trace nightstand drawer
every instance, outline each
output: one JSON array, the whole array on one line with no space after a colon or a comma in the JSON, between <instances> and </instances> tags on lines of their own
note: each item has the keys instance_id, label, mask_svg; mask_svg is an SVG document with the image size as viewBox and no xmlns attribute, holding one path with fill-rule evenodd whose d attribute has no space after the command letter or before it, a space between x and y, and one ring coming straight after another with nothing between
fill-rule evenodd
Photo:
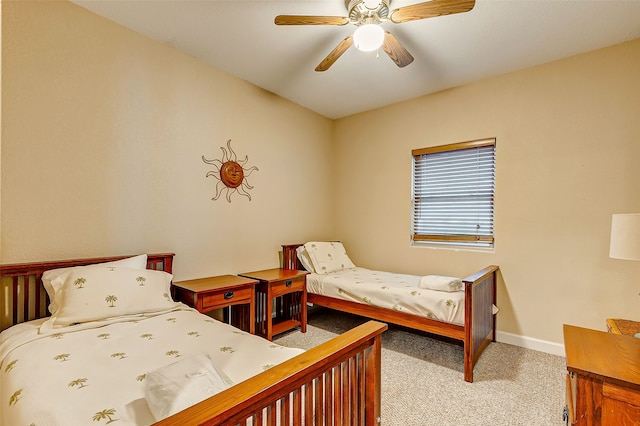
<instances>
[{"instance_id":1,"label":"nightstand drawer","mask_svg":"<svg viewBox=\"0 0 640 426\"><path fill-rule=\"evenodd\" d=\"M252 298L252 288L243 288L245 289L222 291L202 295L202 308L205 309L211 308L220 305L226 305L237 303L248 303Z\"/></svg>"},{"instance_id":2,"label":"nightstand drawer","mask_svg":"<svg viewBox=\"0 0 640 426\"><path fill-rule=\"evenodd\" d=\"M303 290L307 279L303 276L298 278L288 279L272 283L271 286L272 296L277 297L289 293Z\"/></svg>"}]
</instances>

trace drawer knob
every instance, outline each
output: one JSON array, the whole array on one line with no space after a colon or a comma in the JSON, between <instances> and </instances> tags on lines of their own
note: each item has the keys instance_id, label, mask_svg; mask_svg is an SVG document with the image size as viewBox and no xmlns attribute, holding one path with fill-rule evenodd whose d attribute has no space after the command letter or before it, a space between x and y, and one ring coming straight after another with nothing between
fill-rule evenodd
<instances>
[{"instance_id":1,"label":"drawer knob","mask_svg":"<svg viewBox=\"0 0 640 426\"><path fill-rule=\"evenodd\" d=\"M291 287L292 285L292 280L288 280L285 282L285 286L287 287Z\"/></svg>"},{"instance_id":2,"label":"drawer knob","mask_svg":"<svg viewBox=\"0 0 640 426\"><path fill-rule=\"evenodd\" d=\"M230 299L234 297L234 292L232 291L228 291L230 292L225 292L224 295L224 299Z\"/></svg>"}]
</instances>

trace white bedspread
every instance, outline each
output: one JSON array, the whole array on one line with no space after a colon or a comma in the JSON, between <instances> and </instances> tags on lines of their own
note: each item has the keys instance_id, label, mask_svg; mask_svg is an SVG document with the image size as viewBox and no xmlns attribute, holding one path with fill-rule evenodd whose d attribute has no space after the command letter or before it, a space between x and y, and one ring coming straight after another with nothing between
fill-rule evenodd
<instances>
[{"instance_id":1,"label":"white bedspread","mask_svg":"<svg viewBox=\"0 0 640 426\"><path fill-rule=\"evenodd\" d=\"M417 276L379 271L357 267L336 272L325 274L308 274L307 279L307 288L308 292L400 311L460 325L464 325L464 291L447 292L419 288L421 277Z\"/></svg>"},{"instance_id":2,"label":"white bedspread","mask_svg":"<svg viewBox=\"0 0 640 426\"><path fill-rule=\"evenodd\" d=\"M0 425L97 425L115 421L120 425L147 425L155 422L144 398L144 385L145 373L171 363L184 356L208 353L216 366L220 367L235 384L303 352L299 349L286 348L222 323L186 307L150 316L137 315L113 320L67 327L44 334L38 334L39 320L17 325L0 334Z\"/></svg>"}]
</instances>

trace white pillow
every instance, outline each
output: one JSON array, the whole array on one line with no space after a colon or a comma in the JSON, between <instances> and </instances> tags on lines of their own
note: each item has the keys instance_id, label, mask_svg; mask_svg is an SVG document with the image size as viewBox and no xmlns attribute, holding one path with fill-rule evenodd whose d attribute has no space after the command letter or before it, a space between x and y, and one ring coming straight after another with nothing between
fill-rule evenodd
<instances>
[{"instance_id":1,"label":"white pillow","mask_svg":"<svg viewBox=\"0 0 640 426\"><path fill-rule=\"evenodd\" d=\"M304 246L308 254L315 271L318 275L348 269L356 267L348 256L341 242L306 242Z\"/></svg>"},{"instance_id":2,"label":"white pillow","mask_svg":"<svg viewBox=\"0 0 640 426\"><path fill-rule=\"evenodd\" d=\"M298 259L305 269L310 272L315 272L311 259L304 246L303 244L296 249L296 254Z\"/></svg>"},{"instance_id":3,"label":"white pillow","mask_svg":"<svg viewBox=\"0 0 640 426\"><path fill-rule=\"evenodd\" d=\"M230 387L233 383L222 370L215 365L207 354L201 354L183 358L176 362L150 372L146 373L144 391L148 406L156 421L159 421Z\"/></svg>"},{"instance_id":4,"label":"white pillow","mask_svg":"<svg viewBox=\"0 0 640 426\"><path fill-rule=\"evenodd\" d=\"M54 314L57 309L57 306L54 301L56 292L51 283L54 279L68 271L80 268L87 268L97 266L117 266L135 269L146 269L147 265L147 254L140 255L115 261L90 265L55 269L45 271L42 276L43 285L50 299L50 304L48 308L50 313Z\"/></svg>"},{"instance_id":5,"label":"white pillow","mask_svg":"<svg viewBox=\"0 0 640 426\"><path fill-rule=\"evenodd\" d=\"M73 324L99 320L133 314L158 312L174 308L179 304L173 301L170 295L170 287L172 275L165 272L156 270L123 268L115 266L95 266L90 268L78 268L65 272L52 281L53 287L59 289L55 296L55 302L58 308L54 314L41 326L41 330L66 326Z\"/></svg>"}]
</instances>

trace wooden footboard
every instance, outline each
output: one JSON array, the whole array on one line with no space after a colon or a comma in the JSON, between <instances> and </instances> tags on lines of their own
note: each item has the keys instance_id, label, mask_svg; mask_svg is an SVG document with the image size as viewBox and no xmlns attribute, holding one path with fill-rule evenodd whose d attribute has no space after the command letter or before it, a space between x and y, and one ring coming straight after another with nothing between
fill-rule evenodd
<instances>
[{"instance_id":1,"label":"wooden footboard","mask_svg":"<svg viewBox=\"0 0 640 426\"><path fill-rule=\"evenodd\" d=\"M492 265L462 280L465 288L465 307L464 366L464 381L473 382L473 368L483 350L491 341L495 341L496 317L494 310L496 303L496 287L498 266Z\"/></svg>"},{"instance_id":2,"label":"wooden footboard","mask_svg":"<svg viewBox=\"0 0 640 426\"><path fill-rule=\"evenodd\" d=\"M309 293L306 299L309 303L382 321L458 340L463 343L464 357L464 381L473 382L473 368L483 350L491 341L495 341L495 316L493 309L496 302L496 285L498 266L491 265L463 279L465 295L465 305L464 326L448 323L420 316L345 300ZM283 245L282 268L305 270L303 266L296 257L296 250L301 244Z\"/></svg>"},{"instance_id":3,"label":"wooden footboard","mask_svg":"<svg viewBox=\"0 0 640 426\"><path fill-rule=\"evenodd\" d=\"M352 425L367 426L380 424L381 384L381 335L387 328L386 324L370 321L291 359L168 418L157 423L156 426L183 425L255 425L320 425L334 426Z\"/></svg>"}]
</instances>

